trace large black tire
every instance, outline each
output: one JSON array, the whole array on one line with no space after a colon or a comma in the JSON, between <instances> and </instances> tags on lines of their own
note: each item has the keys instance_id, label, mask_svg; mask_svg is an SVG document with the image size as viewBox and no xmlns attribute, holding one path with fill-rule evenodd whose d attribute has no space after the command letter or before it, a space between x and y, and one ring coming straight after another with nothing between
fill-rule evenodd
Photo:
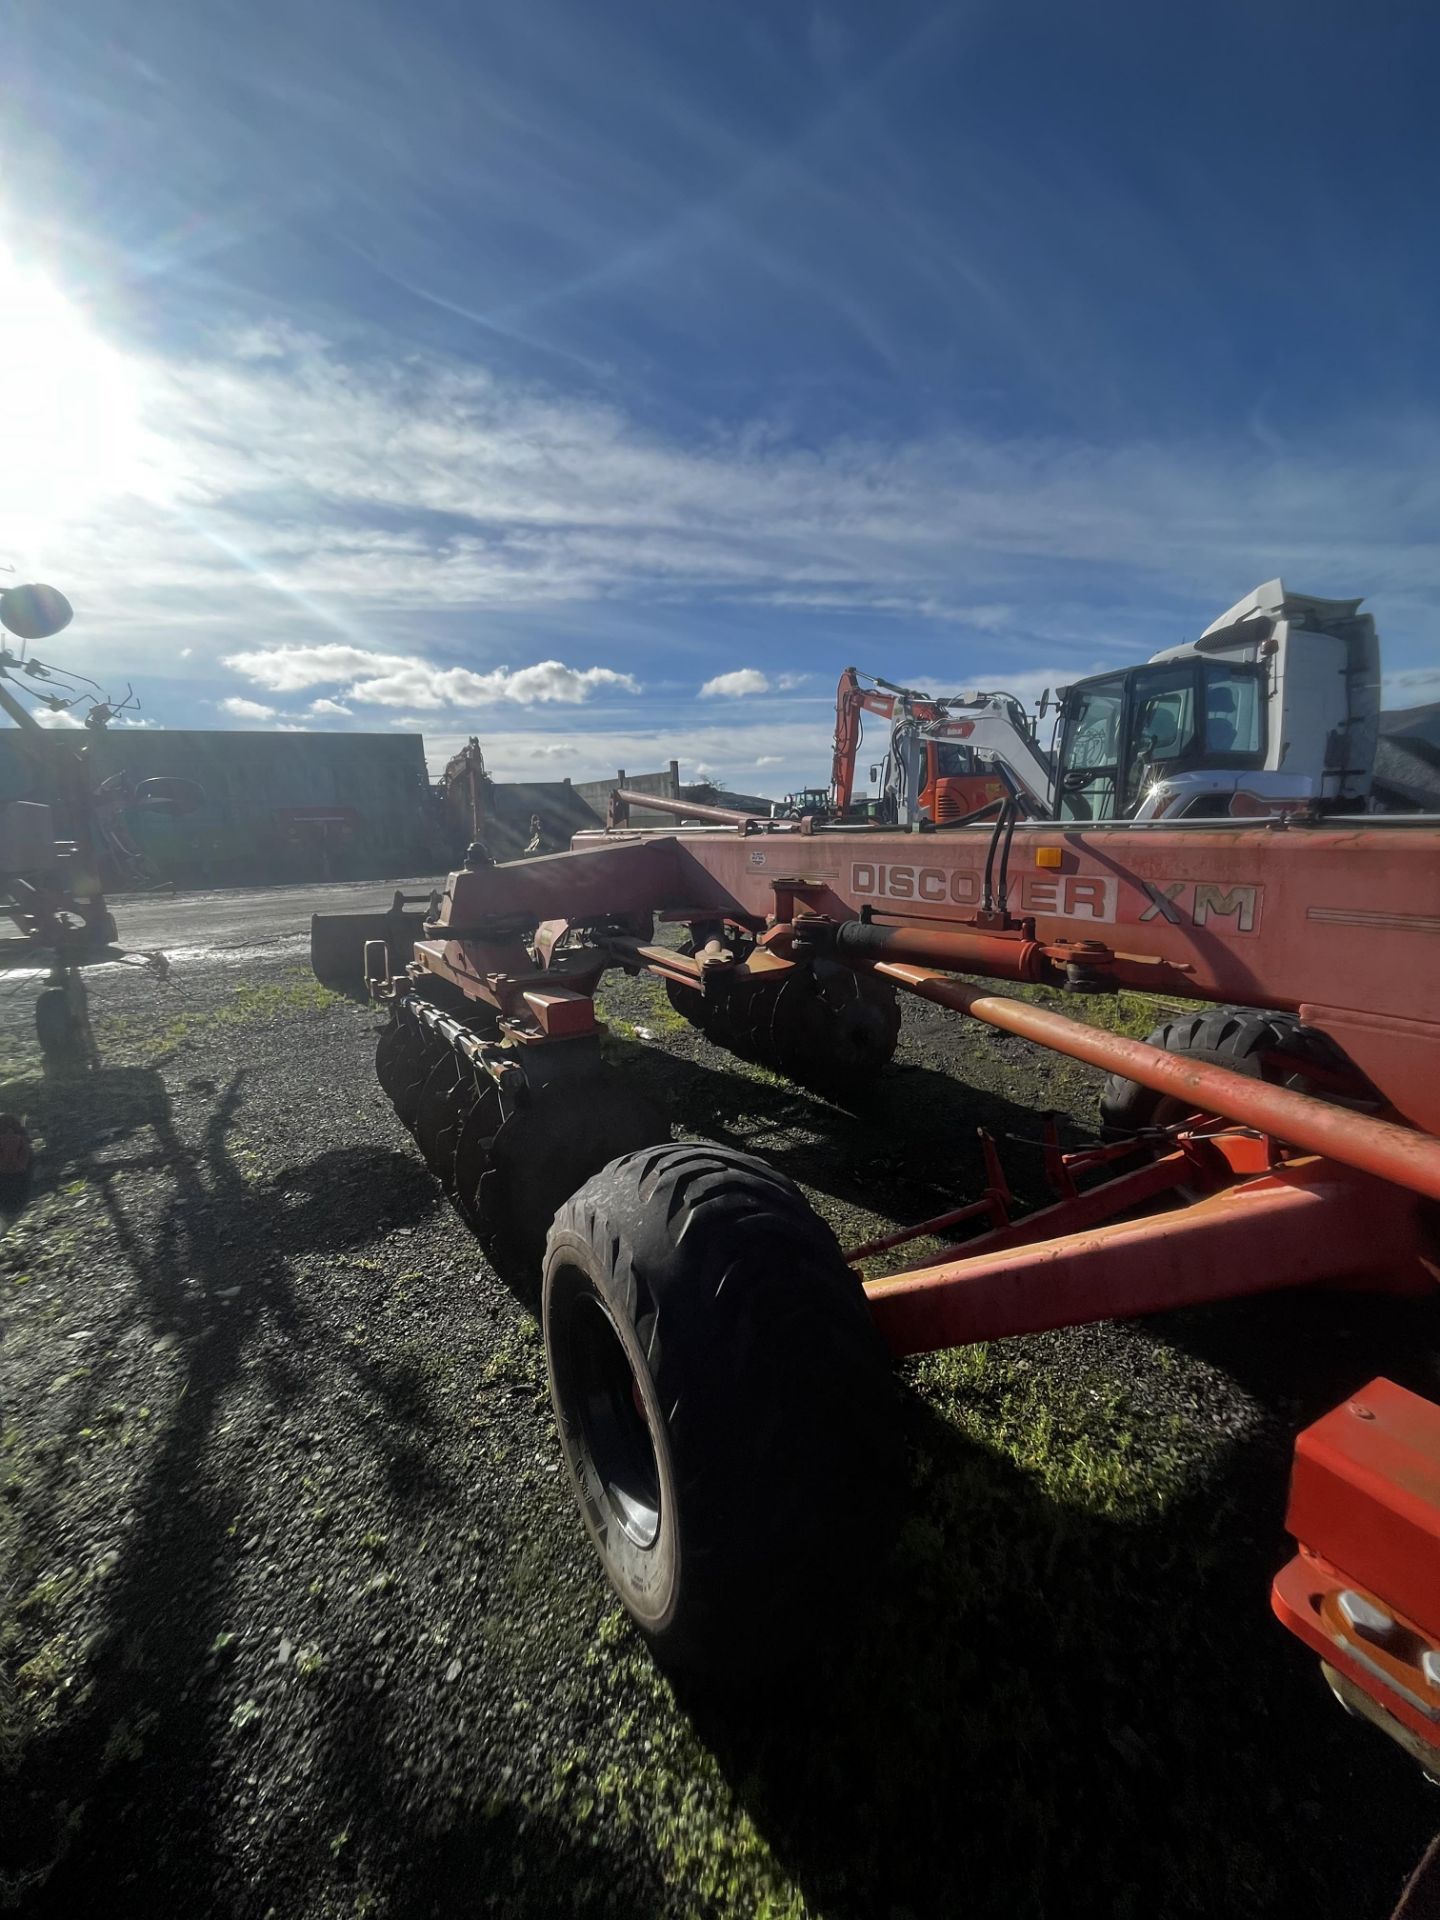
<instances>
[{"instance_id":1,"label":"large black tire","mask_svg":"<svg viewBox=\"0 0 1440 1920\"><path fill-rule=\"evenodd\" d=\"M1303 1025L1294 1015L1228 1006L1173 1018L1156 1027L1147 1037L1147 1044L1224 1067L1248 1077L1264 1078L1278 1084L1304 1084L1306 1065L1322 1066L1329 1074L1344 1070L1344 1058L1323 1035ZM1182 1099L1165 1095L1115 1073L1107 1079L1099 1101L1102 1129L1117 1136L1176 1125L1195 1110Z\"/></svg>"},{"instance_id":2,"label":"large black tire","mask_svg":"<svg viewBox=\"0 0 1440 1920\"><path fill-rule=\"evenodd\" d=\"M684 1143L645 1150L611 1162L561 1208L548 1237L541 1304L551 1393L569 1473L589 1532L616 1592L664 1665L708 1673L774 1670L841 1618L882 1568L904 1484L894 1380L856 1275L845 1265L834 1237L792 1183L753 1156Z\"/></svg>"}]
</instances>

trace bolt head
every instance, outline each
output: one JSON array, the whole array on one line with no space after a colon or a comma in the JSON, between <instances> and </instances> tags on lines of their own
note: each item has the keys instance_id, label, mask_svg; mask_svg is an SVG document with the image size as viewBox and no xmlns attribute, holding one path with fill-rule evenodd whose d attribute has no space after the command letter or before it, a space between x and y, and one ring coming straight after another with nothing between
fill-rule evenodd
<instances>
[{"instance_id":1,"label":"bolt head","mask_svg":"<svg viewBox=\"0 0 1440 1920\"><path fill-rule=\"evenodd\" d=\"M1392 1617L1363 1596L1351 1590L1345 1590L1340 1593L1337 1603L1342 1616L1357 1632L1370 1639L1385 1639L1395 1631L1395 1622Z\"/></svg>"}]
</instances>

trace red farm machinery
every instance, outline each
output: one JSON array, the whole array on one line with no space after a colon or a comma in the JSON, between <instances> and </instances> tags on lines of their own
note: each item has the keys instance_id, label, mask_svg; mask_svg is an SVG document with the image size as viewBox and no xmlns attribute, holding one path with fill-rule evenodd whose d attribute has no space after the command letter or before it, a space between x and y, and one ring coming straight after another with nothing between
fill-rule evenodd
<instances>
[{"instance_id":1,"label":"red farm machinery","mask_svg":"<svg viewBox=\"0 0 1440 1920\"><path fill-rule=\"evenodd\" d=\"M928 1350L1306 1285L1428 1292L1440 1268L1440 817L1334 817L1312 808L1267 817L1108 822L1025 820L1008 801L993 822L916 829L723 815L669 829L581 834L565 853L493 866L474 848L397 962L396 924L317 920L317 951L348 942L387 1021L376 1053L380 1082L468 1222L537 1272L552 1399L581 1514L616 1592L665 1661L713 1667L774 1652L804 1632L812 1605L853 1581L859 1540L878 1564L896 1505L897 1433L890 1360ZM1054 1203L1018 1212L993 1154L986 1191L899 1233L844 1251L790 1182L750 1155L669 1139L669 1125L603 1063L593 993L607 968L650 973L712 1041L832 1095L856 1096L892 1056L902 995L915 995L1108 1072L1096 1144L1046 1153ZM1292 1520L1305 1549L1277 1587L1278 1610L1416 1740L1440 1730L1440 1412L1401 1408L1378 1387L1298 1464ZM1005 992L1004 984L1056 987L1081 997L1133 988L1196 1006L1140 1043ZM863 1281L860 1262L919 1237L971 1235L899 1273Z\"/></svg>"}]
</instances>

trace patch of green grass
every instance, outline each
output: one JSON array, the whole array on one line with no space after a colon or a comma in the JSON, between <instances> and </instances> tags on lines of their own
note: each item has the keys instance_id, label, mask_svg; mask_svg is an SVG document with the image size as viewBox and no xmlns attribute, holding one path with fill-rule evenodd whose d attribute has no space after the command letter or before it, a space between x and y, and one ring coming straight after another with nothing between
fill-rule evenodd
<instances>
[{"instance_id":1,"label":"patch of green grass","mask_svg":"<svg viewBox=\"0 0 1440 1920\"><path fill-rule=\"evenodd\" d=\"M1144 1039L1156 1026L1182 1009L1173 999L1129 990L1098 994L1069 994L1060 989L1007 982L996 982L996 991L1007 996L1022 999L1087 1025L1128 1037Z\"/></svg>"},{"instance_id":2,"label":"patch of green grass","mask_svg":"<svg viewBox=\"0 0 1440 1920\"><path fill-rule=\"evenodd\" d=\"M132 1014L101 1016L93 1021L98 1046L107 1058L127 1057L150 1064L161 1062L196 1038L207 1038L217 1030L235 1030L267 1025L277 1020L324 1010L349 1003L323 986L306 972L291 981L236 985L228 1001L200 1009L189 1009L165 1021L150 1021Z\"/></svg>"},{"instance_id":3,"label":"patch of green grass","mask_svg":"<svg viewBox=\"0 0 1440 1920\"><path fill-rule=\"evenodd\" d=\"M49 1576L37 1582L17 1603L16 1612L21 1617L32 1617L42 1621L54 1620L67 1598L79 1584L77 1576L70 1569L62 1573Z\"/></svg>"},{"instance_id":4,"label":"patch of green grass","mask_svg":"<svg viewBox=\"0 0 1440 1920\"><path fill-rule=\"evenodd\" d=\"M480 1370L479 1383L482 1388L505 1386L530 1386L539 1389L545 1385L543 1352L537 1330L530 1321L516 1321L500 1339Z\"/></svg>"},{"instance_id":5,"label":"patch of green grass","mask_svg":"<svg viewBox=\"0 0 1440 1920\"><path fill-rule=\"evenodd\" d=\"M1061 1375L1014 1355L1002 1344L977 1344L927 1356L914 1364L914 1382L930 1406L955 1429L1023 1473L1043 1497L1068 1510L1108 1518L1142 1519L1162 1515L1171 1501L1190 1486L1206 1460L1209 1444L1198 1431L1185 1449L1178 1444L1174 1423L1157 1424L1132 1404L1126 1389L1110 1379L1081 1372Z\"/></svg>"}]
</instances>

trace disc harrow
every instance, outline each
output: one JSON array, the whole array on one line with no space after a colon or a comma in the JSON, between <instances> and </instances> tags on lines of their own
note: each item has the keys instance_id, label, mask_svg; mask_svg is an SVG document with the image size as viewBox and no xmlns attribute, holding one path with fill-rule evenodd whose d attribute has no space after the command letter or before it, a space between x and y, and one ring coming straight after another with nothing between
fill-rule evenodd
<instances>
[{"instance_id":1,"label":"disc harrow","mask_svg":"<svg viewBox=\"0 0 1440 1920\"><path fill-rule=\"evenodd\" d=\"M379 1081L466 1221L538 1276L552 1402L573 1490L608 1579L661 1659L745 1676L807 1654L817 1625L882 1571L887 1533L901 1510L890 1359L1310 1285L1432 1293L1440 1266L1440 978L1426 944L1440 925L1440 821L1412 827L1234 819L1125 826L1041 821L929 834L722 815L702 828L582 836L570 853L496 866L480 857L452 876L401 970L378 938L364 948L366 991L390 1013L375 1054ZM610 967L662 981L673 1006L716 1044L837 1097L859 1091L890 1060L900 1027L896 990L1112 1075L1104 1109L1118 1138L1066 1150L1052 1127L1041 1144L1052 1204L1020 1211L988 1134L984 1194L844 1252L801 1192L749 1155L692 1141L670 1144L664 1118L602 1059L593 995ZM1036 988L1088 997L1127 989L1218 1009L1136 1040L1028 997ZM941 1241L905 1271L867 1277L866 1262L915 1240ZM653 943L656 913L689 933L689 949Z\"/></svg>"},{"instance_id":2,"label":"disc harrow","mask_svg":"<svg viewBox=\"0 0 1440 1920\"><path fill-rule=\"evenodd\" d=\"M515 1256L527 1270L537 1270L547 1229L559 1206L612 1158L669 1137L664 1120L648 1101L610 1078L593 1039L579 1039L541 1050L527 1063L523 1047L502 1033L491 1009L461 999L464 1015L446 1007L457 996L443 990L434 1000L418 990L397 998L377 1043L377 1078L403 1124L412 1132L430 1171L451 1196L470 1227L489 1245Z\"/></svg>"},{"instance_id":3,"label":"disc harrow","mask_svg":"<svg viewBox=\"0 0 1440 1920\"><path fill-rule=\"evenodd\" d=\"M796 966L783 976L755 976L716 967L703 991L668 977L664 985L671 1006L716 1046L834 1097L855 1093L871 1082L893 1056L900 1028L900 1010L894 987L871 976L861 976L830 961ZM693 958L693 946L681 950Z\"/></svg>"}]
</instances>

